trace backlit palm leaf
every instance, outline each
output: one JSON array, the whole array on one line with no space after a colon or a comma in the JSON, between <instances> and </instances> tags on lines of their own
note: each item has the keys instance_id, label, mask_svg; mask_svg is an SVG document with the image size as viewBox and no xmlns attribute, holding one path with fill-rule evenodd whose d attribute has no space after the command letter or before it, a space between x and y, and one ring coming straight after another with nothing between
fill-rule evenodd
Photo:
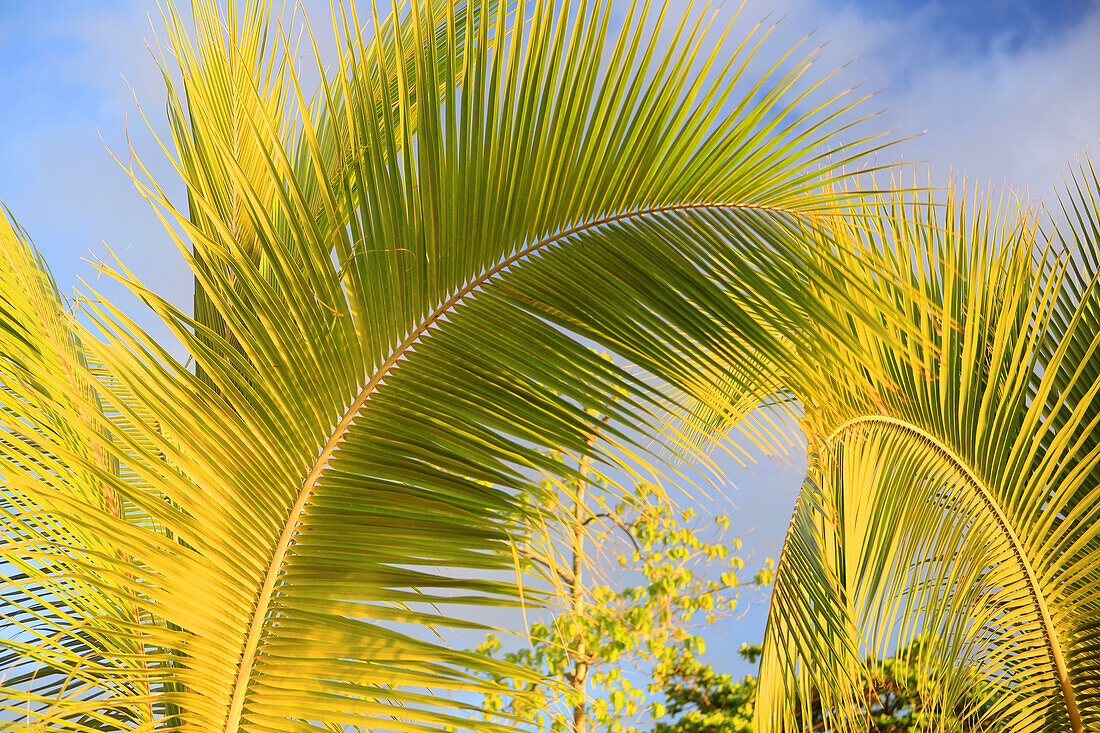
<instances>
[{"instance_id":1,"label":"backlit palm leaf","mask_svg":"<svg viewBox=\"0 0 1100 733\"><path fill-rule=\"evenodd\" d=\"M1096 725L1096 654L1094 586L1098 564L1096 470L1095 350L1099 344L1095 323L1096 238L1087 227L1077 227L1077 252L1070 259L1037 242L1034 217L951 201L944 207L892 202L879 218L848 225L839 239L852 242L847 252L868 251L890 306L926 335L925 343L901 337L885 340L856 326L865 353L861 361L817 360L820 389L797 395L804 401L812 464L780 564L762 670L758 724L761 730L801 730L791 703L795 688L821 690L836 730L865 729L854 695L870 674L864 662L920 639L923 697L941 730L952 727L946 714L979 683L986 692L977 702L986 723L1014 731L1087 730ZM1096 208L1084 195L1073 199L1085 212Z\"/></svg>"},{"instance_id":2,"label":"backlit palm leaf","mask_svg":"<svg viewBox=\"0 0 1100 733\"><path fill-rule=\"evenodd\" d=\"M76 420L79 406L98 403L110 425L107 471L88 452L68 451L43 483L25 477L18 489L51 517L36 539L64 553L76 528L105 545L91 561L34 570L49 582L61 576L95 586L120 608L81 610L98 631L115 619L97 656L18 648L8 668L45 654L50 679L90 679L78 697L34 697L23 722L28 727L275 731L327 729L343 724L409 730L461 722L440 691L486 690L472 671L519 672L477 655L448 649L424 630L427 625L462 625L469 605L517 602L507 544L522 525L516 496L567 470L538 449L547 446L626 468L652 459L639 444L639 433L658 433L680 408L673 397L700 392L700 369L716 357L770 374L787 353L845 353L847 316L812 297L815 288L837 297L848 263L819 248L811 234L850 200L823 187L859 149L842 147L827 163L821 145L852 120L845 99L812 103L793 91L810 62L748 84L742 77L755 52L750 42L730 59L728 43L704 54L710 29L690 15L663 47L664 14L639 3L617 32L604 2L561 8L545 1L511 7L417 3L372 40L351 20L338 37L342 56L314 104L307 103L283 41L264 43L267 3L251 5L222 32L211 4L195 3L199 39L193 44L172 24L186 95L171 106L180 173L188 188L188 207L177 207L153 184L136 179L193 266L199 292L194 318L148 291L122 268L116 274L164 319L199 366L193 374L107 301L85 301L93 332L67 321L96 364L76 371L97 393L59 416L86 446L101 438L99 423ZM121 510L50 487L84 473L96 477ZM594 355L576 336L600 343L643 374ZM0 552L17 560L24 548L10 531ZM592 407L610 416L595 447ZM35 684L22 679L9 688L17 696Z\"/></svg>"},{"instance_id":3,"label":"backlit palm leaf","mask_svg":"<svg viewBox=\"0 0 1100 733\"><path fill-rule=\"evenodd\" d=\"M113 437L95 390L95 378L88 372L87 351L72 329L70 314L36 251L19 227L6 218L0 220L0 244L6 264L0 299L2 412L0 520L4 534L2 574L3 684L7 690L1 709L21 713L57 698L79 709L85 697L120 700L115 713L129 720L149 709L148 684L139 636L119 630L132 628L142 619L125 566L129 559L93 524L65 520L61 514L74 505L121 523L125 507L118 484L126 481L108 447ZM85 720L107 720L90 707L82 713Z\"/></svg>"}]
</instances>

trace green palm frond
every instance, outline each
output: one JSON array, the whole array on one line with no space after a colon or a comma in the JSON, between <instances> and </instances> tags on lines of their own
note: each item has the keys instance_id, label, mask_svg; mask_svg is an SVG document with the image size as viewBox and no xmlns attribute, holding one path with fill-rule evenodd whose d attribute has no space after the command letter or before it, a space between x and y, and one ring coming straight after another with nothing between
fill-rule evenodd
<instances>
[{"instance_id":1,"label":"green palm frond","mask_svg":"<svg viewBox=\"0 0 1100 733\"><path fill-rule=\"evenodd\" d=\"M865 347L862 361L818 360L821 390L798 394L805 407L813 451L810 472L779 569L761 677L760 730L785 730L794 717L783 692L799 686L824 692L837 730L863 730L852 695L867 678L866 657L883 655L924 637L921 683L941 710L953 710L977 679L988 683L986 698L976 703L986 720L1016 731L1087 730L1097 714L1089 680L1095 673L1095 640L1085 631L1095 624L1088 591L1097 568L1095 470L1100 453L1088 444L1096 424L1092 356L1099 343L1094 327L1096 239L1083 232L1076 264L1036 239L1036 221L1029 213L950 201L944 207L895 201L879 217L848 225L849 251L871 253L886 303L927 337L923 344L904 337L884 340L860 328L857 338Z\"/></svg>"},{"instance_id":2,"label":"green palm frond","mask_svg":"<svg viewBox=\"0 0 1100 733\"><path fill-rule=\"evenodd\" d=\"M26 729L331 730L340 724L411 731L444 725L492 727L463 717L462 692L487 690L483 674L516 675L521 671L434 640L430 627L468 625L463 608L520 602L508 544L522 535L520 493L538 494L541 479L564 480L573 471L539 449L552 448L631 472L661 460L646 445L683 412L682 395L703 394L699 371L717 358L768 376L789 353L848 353L854 346L838 303L853 265L814 236L855 198L830 185L875 142L835 144L858 119L848 96L812 101L818 83L805 84L813 53L784 72L776 65L758 82L744 78L759 46L747 40L734 53L706 19L689 14L662 46L668 11L637 3L616 31L607 2L562 7L545 0L517 6L419 2L362 36L353 4L337 26L341 59L309 102L264 2L220 16L210 3L196 2L197 40L189 42L174 10L168 13L185 92L169 100L179 173L188 189L187 207L172 203L153 182L135 178L194 269L198 294L193 317L145 288L121 265L114 273L160 316L196 361L194 374L110 303L93 294L83 302L91 327L66 322L90 356L76 373L90 383L109 430L107 471L84 453L66 454L43 483L28 477L18 490L51 518L35 538L65 553L75 528L105 545L89 560L36 568L34 583L91 583L132 616L83 607L93 629L111 628L97 656L33 650L55 674L89 681L77 696L37 695L25 712ZM89 472L117 498L117 511L50 486ZM66 405L58 417L88 444L101 434ZM5 534L5 556L21 557L15 530ZM610 349L618 359L598 358L585 341ZM909 329L903 318L877 329Z\"/></svg>"},{"instance_id":3,"label":"green palm frond","mask_svg":"<svg viewBox=\"0 0 1100 733\"><path fill-rule=\"evenodd\" d=\"M129 562L116 545L80 516L85 511L102 515L108 522L123 523L126 510L118 484L126 480L109 448L114 430L102 409L84 343L41 258L20 227L6 217L0 220L0 248L5 264L0 302L0 389L0 477L0 519L4 540L0 548L0 576L2 580L3 675L0 710L10 716L58 699L66 700L83 721L136 720L149 709L149 674L138 637L119 630L136 628L143 620L126 568ZM106 701L93 707L83 703L87 698Z\"/></svg>"}]
</instances>

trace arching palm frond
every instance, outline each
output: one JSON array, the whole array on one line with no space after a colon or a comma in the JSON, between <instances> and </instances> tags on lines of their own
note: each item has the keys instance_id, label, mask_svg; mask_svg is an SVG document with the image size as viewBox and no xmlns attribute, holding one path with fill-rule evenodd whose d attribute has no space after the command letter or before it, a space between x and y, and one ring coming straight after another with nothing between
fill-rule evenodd
<instances>
[{"instance_id":1,"label":"arching palm frond","mask_svg":"<svg viewBox=\"0 0 1100 733\"><path fill-rule=\"evenodd\" d=\"M767 375L790 353L843 353L854 345L843 329L849 317L813 295L817 288L839 301L848 264L810 236L851 201L826 185L870 145L840 146L828 160L821 149L855 122L847 96L816 103L798 89L813 57L748 81L757 46L747 40L731 58L704 21L689 14L663 46L667 12L636 4L618 31L605 2L560 7L541 1L512 7L416 2L371 40L360 32L353 6L337 38L342 56L314 103L307 102L284 43L263 44L267 3L253 3L223 33L211 3L196 3L197 43L172 25L186 95L171 103L180 174L188 188L187 209L168 200L154 184L136 178L192 266L201 294L193 317L147 290L121 266L115 274L159 314L198 364L194 374L109 303L91 296L84 307L92 327L66 322L96 364L76 372L91 382L111 431L102 449L119 470L94 470L94 458L76 451L51 468L58 483L89 471L118 498L118 512L29 479L23 492L51 518L40 539L64 550L73 526L104 543L93 563L38 568L41 577L99 583L118 605L136 609L129 621L91 608L91 627L110 630L100 661L75 655L67 672L111 690L33 699L22 724L73 729L314 730L346 725L412 730L445 725L492 727L460 717L462 693L489 684L471 672L520 673L474 653L453 651L430 635L431 626L463 626L469 605L517 603L508 546L522 527L518 492L538 493L542 477L567 478L569 470L538 449L546 446L630 470L649 460L639 435L658 434L680 407L675 396L699 391L699 370L716 357ZM23 549L13 529L0 551L15 559ZM87 444L100 433L61 413ZM615 352L619 361L596 357L584 339ZM880 328L907 330L904 319Z\"/></svg>"},{"instance_id":2,"label":"arching palm frond","mask_svg":"<svg viewBox=\"0 0 1100 733\"><path fill-rule=\"evenodd\" d=\"M762 670L758 723L760 730L802 730L794 691L819 690L835 730L864 730L858 690L870 681L866 661L906 647L916 650L923 699L938 729L951 730L960 701L970 695L972 712L992 731L1088 730L1098 714L1089 681L1095 674L1095 613L1087 590L1098 568L1096 470L1100 452L1088 444L1096 424L1093 353L1100 344L1094 327L1096 240L1084 231L1078 241L1083 251L1072 268L1037 238L1034 217L951 201L944 208L894 203L878 218L847 227L848 251L871 253L887 303L926 336L924 344L903 337L883 340L867 330L856 337L865 347L862 361L811 360L821 370L820 390L802 394L811 438L811 467L779 567Z\"/></svg>"},{"instance_id":3,"label":"arching palm frond","mask_svg":"<svg viewBox=\"0 0 1100 733\"><path fill-rule=\"evenodd\" d=\"M1079 473L1066 480L1058 499L1066 509L1045 532L1051 533L1044 540L1046 552L1064 554L1073 571L1061 580L1063 591L1062 605L1069 610L1062 621L1073 643L1066 654L1085 729L1100 727L1100 639L1097 635L1100 608L1093 590L1100 581L1100 564L1095 554L1100 544L1091 527L1090 502L1095 502L1096 470L1087 459L1095 454L1098 446L1097 418L1100 414L1100 403L1095 398L1095 386L1100 380L1100 355L1092 336L1100 332L1100 291L1097 286L1100 275L1100 183L1087 156L1060 197L1065 224L1054 229L1053 239L1063 245L1068 267L1051 320L1050 356L1043 360L1044 370L1056 370L1055 387L1046 395L1053 426L1060 432L1068 427L1069 441L1079 460ZM1072 412L1060 408L1062 404L1075 406Z\"/></svg>"}]
</instances>

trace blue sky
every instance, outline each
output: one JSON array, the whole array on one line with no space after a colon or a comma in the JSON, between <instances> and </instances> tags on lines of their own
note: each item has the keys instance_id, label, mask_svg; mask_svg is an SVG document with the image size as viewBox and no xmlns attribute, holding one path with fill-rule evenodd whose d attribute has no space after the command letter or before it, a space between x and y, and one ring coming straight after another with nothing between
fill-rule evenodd
<instances>
[{"instance_id":1,"label":"blue sky","mask_svg":"<svg viewBox=\"0 0 1100 733\"><path fill-rule=\"evenodd\" d=\"M1100 7L1083 0L748 0L739 22L747 25L767 15L783 19L771 48L777 52L812 31L814 43L830 42L822 53L823 69L847 64L836 84L882 92L872 105L885 110L875 124L903 135L924 134L888 152L891 160L924 161L918 176L940 184L964 176L980 185L1008 183L1027 188L1026 196L1051 198L1052 184L1076 155L1094 147L1100 137ZM62 291L69 292L82 278L95 284L96 271L80 258L105 255L108 246L154 289L189 308L192 280L149 209L104 146L128 161L127 128L135 148L171 195L183 193L136 108L135 93L159 131L163 133L163 87L148 51L162 25L155 0L0 0L0 200L9 206L50 262ZM779 464L765 460L747 472L729 465L734 532L745 532L746 551L757 558L777 554L805 459L797 456ZM711 657L721 667L742 671L733 652L743 641L761 638L765 608L757 605L739 623L711 631ZM140 311L136 303L108 283L100 283L107 295L120 298L131 314ZM740 2L727 0L718 13L728 17Z\"/></svg>"}]
</instances>

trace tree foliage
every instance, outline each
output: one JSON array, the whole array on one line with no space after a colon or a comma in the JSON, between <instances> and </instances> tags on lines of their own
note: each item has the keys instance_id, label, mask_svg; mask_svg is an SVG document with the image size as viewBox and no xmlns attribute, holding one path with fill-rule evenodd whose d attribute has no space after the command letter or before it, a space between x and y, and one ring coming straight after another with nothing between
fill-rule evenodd
<instances>
[{"instance_id":1,"label":"tree foliage","mask_svg":"<svg viewBox=\"0 0 1100 733\"><path fill-rule=\"evenodd\" d=\"M868 667L873 670L866 685L855 693L861 698L865 732L874 733L920 733L944 727L959 733L988 733L1004 730L999 724L980 722L984 708L988 706L986 691L990 684L980 679L973 679L972 687L952 711L945 711L925 700L921 690L922 673L913 662L915 656L910 649L909 653L893 655L883 660L867 660ZM756 676L745 676L736 681L732 675L716 673L710 665L697 662L677 668L665 683L664 692L667 699L667 711L673 723L657 722L654 733L751 733L759 682ZM806 733L829 730L820 695L811 690L808 702L809 718L793 721L794 725ZM761 646L743 644L739 654L754 664L763 652Z\"/></svg>"},{"instance_id":2,"label":"tree foliage","mask_svg":"<svg viewBox=\"0 0 1100 733\"><path fill-rule=\"evenodd\" d=\"M6 278L0 333L3 439L0 443L1 707L17 729L262 731L325 730L346 726L412 731L467 724L467 709L451 695L494 691L483 675L524 676L523 668L442 644L428 628L471 625L462 608L520 603L507 545L523 538L527 508L517 497L577 473L545 455L552 448L587 457L593 472L661 464L660 450L649 450L699 383L703 352L691 344L720 322L705 352L728 356L776 338L752 325L761 312L801 313L772 299L777 290L804 291L799 260L812 265L803 235L851 198L822 187L874 143L824 148L856 121L849 98L815 97L796 86L813 58L758 68L757 45L725 37L693 11L678 19L642 1L619 18L606 2L519 4L418 0L382 17L350 3L334 9L336 59L316 58L318 92L303 91L293 44L268 2L194 1L194 31L171 2L165 6L171 52L162 58L172 139L162 141L188 196L176 201L148 176L139 156L126 168L191 267L198 286L193 314L151 291L120 262L102 266L146 305L188 354L178 360L117 306L87 287L75 317L54 287L28 237L6 218L0 229ZM607 416L599 446L587 445L597 422L590 409ZM615 362L594 357L581 338L615 352Z\"/></svg>"},{"instance_id":3,"label":"tree foliage","mask_svg":"<svg viewBox=\"0 0 1100 733\"><path fill-rule=\"evenodd\" d=\"M533 554L544 578L554 579L547 604L551 619L530 625L529 638L503 654L500 637L491 634L479 649L536 672L542 681L497 679L502 684L511 684L517 695L489 695L485 708L521 720L540 730L573 731L587 727L605 731L638 731L665 713L661 692L665 680L678 670L694 664L706 645L697 630L734 615L743 591L769 583L772 564L768 559L747 583L738 578L746 563L735 554L741 541L724 536L730 524L726 515L715 516L709 532L697 524L695 509L676 509L656 486L639 482L633 493L613 507L585 506L581 525L586 529L580 557L573 556L574 547L558 548L566 557L554 558L550 553L571 525L558 522L543 529L546 551ZM571 505L580 496L577 481L567 485L558 500ZM569 567L584 566L591 576L574 595L576 578ZM578 664L582 664L587 685L576 685ZM571 510L547 511L546 516L573 517Z\"/></svg>"}]
</instances>

